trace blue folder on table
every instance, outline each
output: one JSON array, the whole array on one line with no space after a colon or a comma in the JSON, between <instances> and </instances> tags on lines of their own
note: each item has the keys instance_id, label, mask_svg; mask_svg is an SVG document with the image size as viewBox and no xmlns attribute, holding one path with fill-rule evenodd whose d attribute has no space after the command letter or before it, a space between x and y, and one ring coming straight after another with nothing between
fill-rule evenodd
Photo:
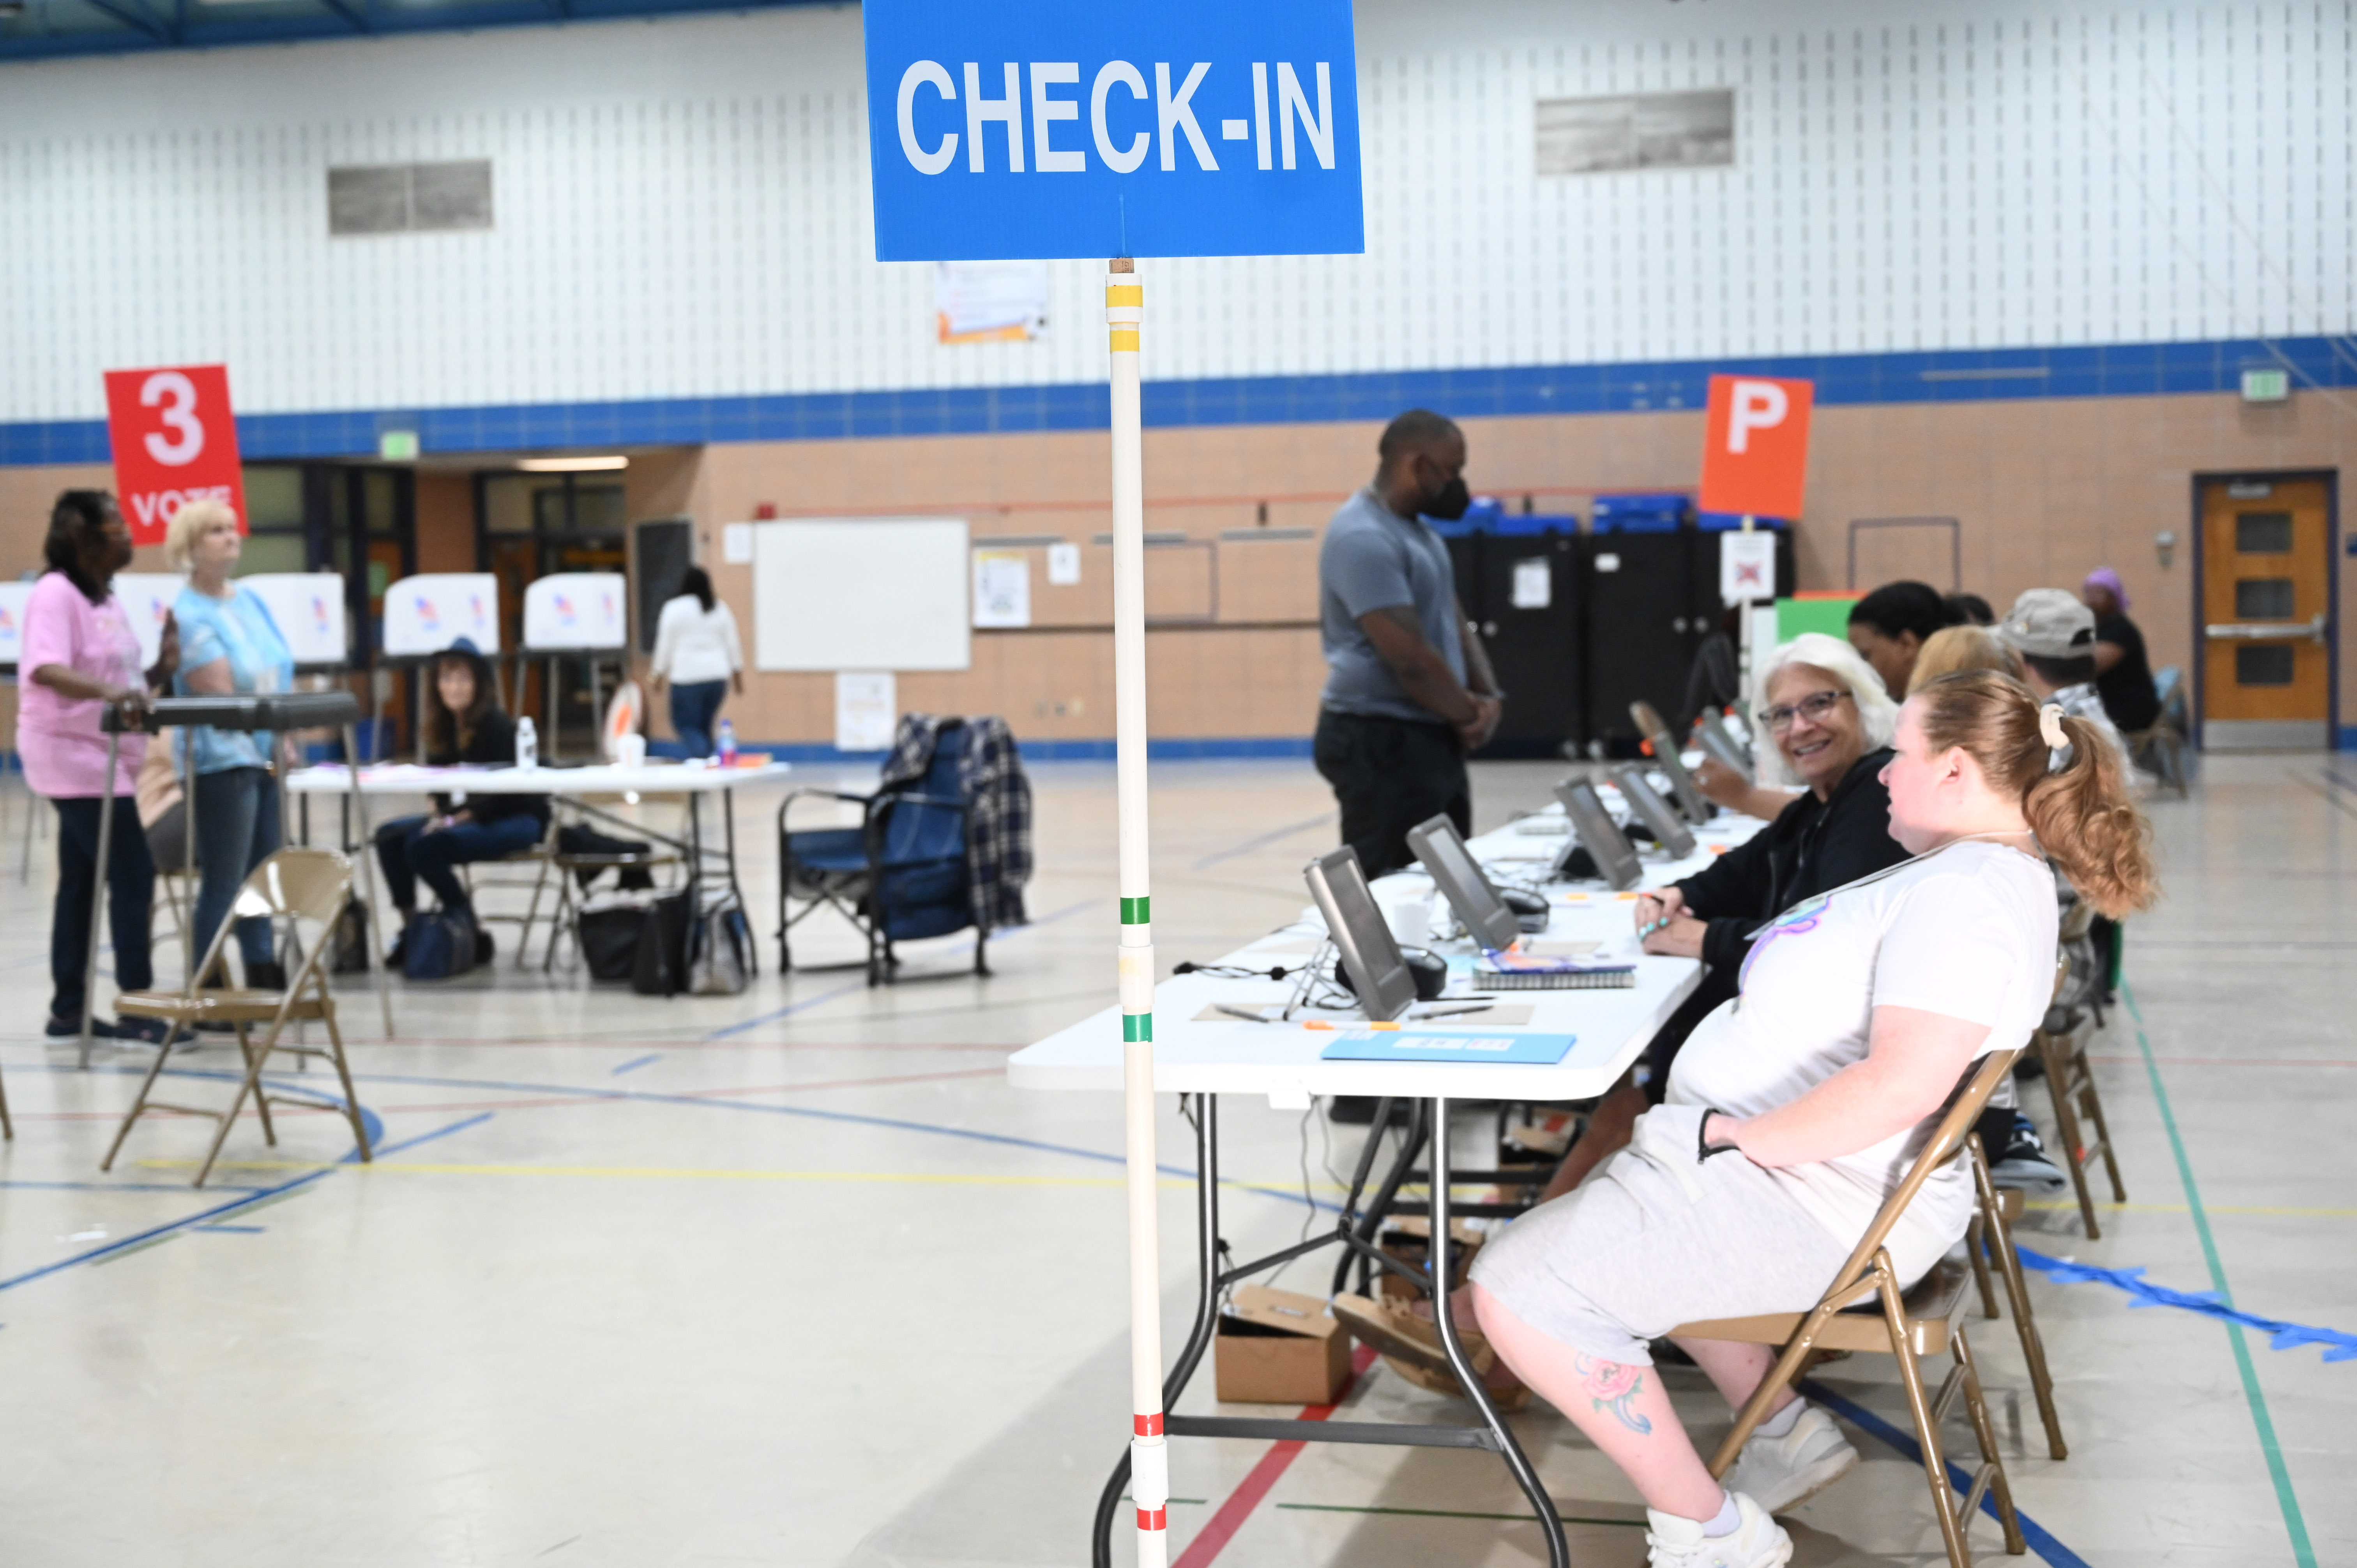
<instances>
[{"instance_id":1,"label":"blue folder on table","mask_svg":"<svg viewBox=\"0 0 2357 1568\"><path fill-rule=\"evenodd\" d=\"M1356 1029L1342 1032L1320 1054L1321 1060L1397 1061L1452 1063L1483 1062L1519 1065L1554 1065L1561 1062L1577 1038L1572 1034Z\"/></svg>"}]
</instances>

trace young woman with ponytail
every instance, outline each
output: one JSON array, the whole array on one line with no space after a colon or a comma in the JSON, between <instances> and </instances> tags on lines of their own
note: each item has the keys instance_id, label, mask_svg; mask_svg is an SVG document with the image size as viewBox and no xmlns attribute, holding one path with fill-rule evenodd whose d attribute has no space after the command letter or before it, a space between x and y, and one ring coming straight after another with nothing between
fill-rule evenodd
<instances>
[{"instance_id":1,"label":"young woman with ponytail","mask_svg":"<svg viewBox=\"0 0 2357 1568\"><path fill-rule=\"evenodd\" d=\"M1647 1342L1686 1322L1809 1309L1899 1183L1953 1090L1984 1054L2018 1049L2042 1017L2051 992L2058 927L2053 867L2098 908L2117 916L2158 897L2145 822L2126 797L2117 756L2094 729L1996 671L1970 671L1933 680L1907 701L1886 768L1891 831L1911 858L1797 904L1762 929L1743 967L1740 993L1697 1026L1673 1069L1666 1103L1640 1118L1633 1141L1572 1193L1531 1211L1484 1249L1472 1270L1471 1310L1490 1346L1627 1472L1649 1506L1655 1568L1768 1568L1789 1561L1792 1542L1772 1518L1854 1466L1857 1455L1826 1415L1786 1391L1721 1487L1696 1454L1652 1368ZM1962 1238L1973 1209L1969 1174L1954 1164L1925 1183L1887 1243L1902 1277L1915 1280ZM1766 1348L1699 1340L1680 1343L1738 1408L1772 1365Z\"/></svg>"}]
</instances>

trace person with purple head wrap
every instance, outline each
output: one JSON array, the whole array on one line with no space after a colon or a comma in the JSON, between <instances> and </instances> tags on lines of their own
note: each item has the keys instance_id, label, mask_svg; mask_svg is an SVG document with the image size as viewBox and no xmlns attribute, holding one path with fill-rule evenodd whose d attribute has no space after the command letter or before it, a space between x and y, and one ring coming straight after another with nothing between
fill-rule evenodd
<instances>
[{"instance_id":1,"label":"person with purple head wrap","mask_svg":"<svg viewBox=\"0 0 2357 1568\"><path fill-rule=\"evenodd\" d=\"M2130 600L2118 573L2105 565L2088 574L2080 595L2096 618L2095 685L2107 713L2121 730L2131 733L2148 728L2159 716L2160 703L2141 632L2126 615Z\"/></svg>"}]
</instances>

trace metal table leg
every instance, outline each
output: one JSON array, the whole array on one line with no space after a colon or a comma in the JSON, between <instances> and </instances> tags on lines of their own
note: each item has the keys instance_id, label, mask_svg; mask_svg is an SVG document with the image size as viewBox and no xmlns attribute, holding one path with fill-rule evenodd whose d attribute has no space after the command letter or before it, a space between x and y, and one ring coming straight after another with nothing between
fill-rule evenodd
<instances>
[{"instance_id":1,"label":"metal table leg","mask_svg":"<svg viewBox=\"0 0 2357 1568\"><path fill-rule=\"evenodd\" d=\"M1491 1399L1482 1378L1464 1351L1451 1312L1450 1283L1453 1279L1450 1229L1449 1101L1437 1097L1432 1105L1431 1259L1436 1326L1451 1367L1497 1442L1498 1451L1536 1512L1546 1544L1551 1568L1568 1568L1567 1544L1555 1508L1513 1434Z\"/></svg>"},{"instance_id":2,"label":"metal table leg","mask_svg":"<svg viewBox=\"0 0 2357 1568\"><path fill-rule=\"evenodd\" d=\"M360 763L354 726L347 725L344 731L349 788L345 804L348 823L358 823L357 855L360 861L364 906L372 923L379 907L375 876L374 847L363 794L359 786ZM373 982L379 999L386 1039L395 1036L388 976L384 968L382 948L377 934L364 930L363 939Z\"/></svg>"},{"instance_id":3,"label":"metal table leg","mask_svg":"<svg viewBox=\"0 0 2357 1568\"><path fill-rule=\"evenodd\" d=\"M724 817L726 865L729 888L737 909L744 910L745 903L737 875L737 855L734 822L735 790L722 789L721 797ZM758 973L758 944L748 940L746 953L747 974L748 978Z\"/></svg>"}]
</instances>

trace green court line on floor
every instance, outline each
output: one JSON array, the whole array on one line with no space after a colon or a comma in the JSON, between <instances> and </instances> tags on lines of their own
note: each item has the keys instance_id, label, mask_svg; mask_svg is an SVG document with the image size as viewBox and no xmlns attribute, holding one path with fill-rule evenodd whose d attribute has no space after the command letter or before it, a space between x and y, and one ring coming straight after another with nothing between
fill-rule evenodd
<instances>
[{"instance_id":1,"label":"green court line on floor","mask_svg":"<svg viewBox=\"0 0 2357 1568\"><path fill-rule=\"evenodd\" d=\"M1276 1509L1286 1510L1514 1522L1532 1520L1533 1515L1527 1510L1516 1513L1285 1502L1271 1505ZM1610 1519L1557 1515L1561 1523L1645 1529L1645 1520Z\"/></svg>"},{"instance_id":2,"label":"green court line on floor","mask_svg":"<svg viewBox=\"0 0 2357 1568\"><path fill-rule=\"evenodd\" d=\"M2241 1381L2298 1568L2318 1568L2316 1556L2242 1326L2230 1321L2225 1326ZM2123 979L2120 993L2136 1025L2136 1037L2213 1285L2221 1302L2232 1306L2233 1297L2173 1110L2149 1044L2133 989Z\"/></svg>"}]
</instances>

